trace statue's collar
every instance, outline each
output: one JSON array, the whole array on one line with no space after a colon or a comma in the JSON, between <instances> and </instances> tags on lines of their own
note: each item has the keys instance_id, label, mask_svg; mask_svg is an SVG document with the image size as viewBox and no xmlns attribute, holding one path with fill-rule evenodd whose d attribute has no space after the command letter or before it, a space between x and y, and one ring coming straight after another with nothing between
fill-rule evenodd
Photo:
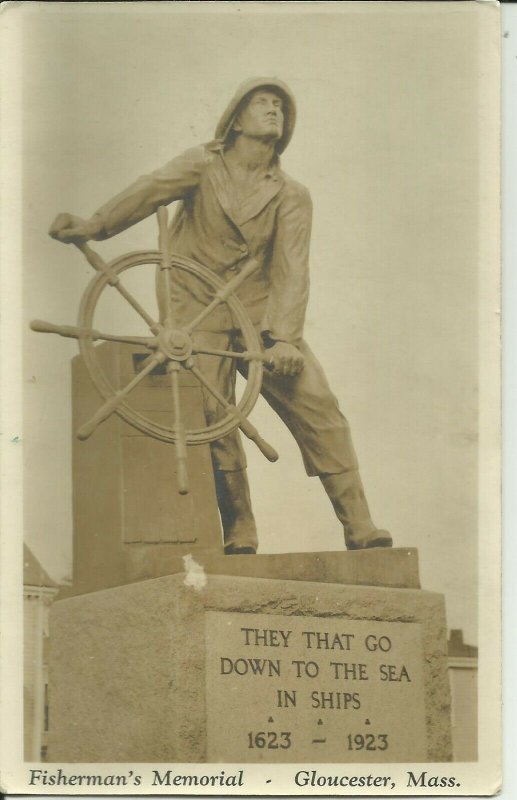
<instances>
[{"instance_id":1,"label":"statue's collar","mask_svg":"<svg viewBox=\"0 0 517 800\"><path fill-rule=\"evenodd\" d=\"M276 182L281 178L280 159L277 153L275 154L271 163L268 169L263 176ZM225 162L224 155L228 148L225 142L220 139L215 139L206 145L207 149L211 152L219 154L223 162Z\"/></svg>"}]
</instances>

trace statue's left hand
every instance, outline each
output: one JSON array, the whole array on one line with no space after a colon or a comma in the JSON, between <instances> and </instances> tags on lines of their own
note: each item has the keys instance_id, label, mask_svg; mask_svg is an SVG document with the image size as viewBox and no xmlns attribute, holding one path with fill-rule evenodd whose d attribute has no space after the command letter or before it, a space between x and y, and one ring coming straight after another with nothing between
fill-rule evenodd
<instances>
[{"instance_id":1,"label":"statue's left hand","mask_svg":"<svg viewBox=\"0 0 517 800\"><path fill-rule=\"evenodd\" d=\"M281 341L277 341L272 347L267 349L266 353L270 360L272 368L272 372L277 375L291 376L292 377L298 375L302 370L304 366L304 357L297 347L289 343Z\"/></svg>"}]
</instances>

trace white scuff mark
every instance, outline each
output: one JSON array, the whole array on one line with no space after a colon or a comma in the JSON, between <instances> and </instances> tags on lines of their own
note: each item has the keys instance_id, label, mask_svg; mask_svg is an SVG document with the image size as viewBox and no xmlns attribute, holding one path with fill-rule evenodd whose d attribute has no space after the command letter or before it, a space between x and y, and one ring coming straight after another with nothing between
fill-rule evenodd
<instances>
[{"instance_id":1,"label":"white scuff mark","mask_svg":"<svg viewBox=\"0 0 517 800\"><path fill-rule=\"evenodd\" d=\"M183 557L185 572L184 586L193 587L195 590L200 591L207 585L207 578L203 566L197 563L190 553Z\"/></svg>"}]
</instances>

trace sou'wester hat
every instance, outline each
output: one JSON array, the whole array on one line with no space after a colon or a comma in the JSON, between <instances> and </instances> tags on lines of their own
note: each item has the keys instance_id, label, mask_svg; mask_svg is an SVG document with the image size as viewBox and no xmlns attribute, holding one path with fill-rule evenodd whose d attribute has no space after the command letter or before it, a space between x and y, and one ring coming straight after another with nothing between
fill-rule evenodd
<instances>
[{"instance_id":1,"label":"sou'wester hat","mask_svg":"<svg viewBox=\"0 0 517 800\"><path fill-rule=\"evenodd\" d=\"M284 126L282 135L276 144L276 150L278 154L282 153L290 142L294 129L296 118L296 106L294 97L289 88L284 82L276 78L261 77L247 80L239 86L236 93L225 110L217 126L215 133L216 139L225 141L231 131L235 118L248 95L260 88L270 88L278 93L284 101Z\"/></svg>"}]
</instances>

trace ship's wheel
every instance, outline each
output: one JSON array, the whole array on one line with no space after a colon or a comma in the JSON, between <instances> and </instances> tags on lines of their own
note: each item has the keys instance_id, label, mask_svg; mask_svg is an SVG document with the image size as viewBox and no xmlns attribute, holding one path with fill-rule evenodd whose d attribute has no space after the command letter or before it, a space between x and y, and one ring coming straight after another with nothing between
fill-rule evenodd
<instances>
[{"instance_id":1,"label":"ship's wheel","mask_svg":"<svg viewBox=\"0 0 517 800\"><path fill-rule=\"evenodd\" d=\"M258 262L251 260L226 284L210 269L190 259L170 254L168 240L168 216L166 207L162 206L157 211L159 230L159 250L133 252L106 263L87 243L76 244L97 273L86 289L80 304L77 326L57 325L39 320L31 322L32 331L52 333L78 340L80 351L93 382L105 401L91 419L84 423L77 432L78 439L87 439L102 422L114 413L139 430L153 437L175 445L177 460L179 493L188 493L187 446L205 444L220 439L239 427L246 436L254 441L268 460L276 461L278 456L273 447L264 441L247 417L255 404L261 389L263 365L268 362L253 325L235 292L258 267ZM163 426L136 411L126 400L134 388L150 373L161 365L171 376L171 400L175 421L172 427ZM101 340L144 346L150 352L137 375L122 388L116 391L100 364L94 342ZM103 292L111 288L118 292L147 324L150 335L142 336L112 334L96 330L94 322L95 310ZM196 377L204 391L209 393L221 404L222 414L218 420L203 428L188 430L184 424L181 405L180 372L187 369ZM247 362L247 381L239 402L233 405L220 392L217 386L207 379L196 363L196 354L243 360ZM241 352L196 346L193 335L206 318L223 303L227 306L236 324L241 331L245 349ZM122 282L121 277L126 270L144 265L152 266L154 275L158 266L158 283L163 306L162 319L154 319ZM180 325L175 318L175 276L190 275L209 288L212 299L194 318Z\"/></svg>"}]
</instances>

